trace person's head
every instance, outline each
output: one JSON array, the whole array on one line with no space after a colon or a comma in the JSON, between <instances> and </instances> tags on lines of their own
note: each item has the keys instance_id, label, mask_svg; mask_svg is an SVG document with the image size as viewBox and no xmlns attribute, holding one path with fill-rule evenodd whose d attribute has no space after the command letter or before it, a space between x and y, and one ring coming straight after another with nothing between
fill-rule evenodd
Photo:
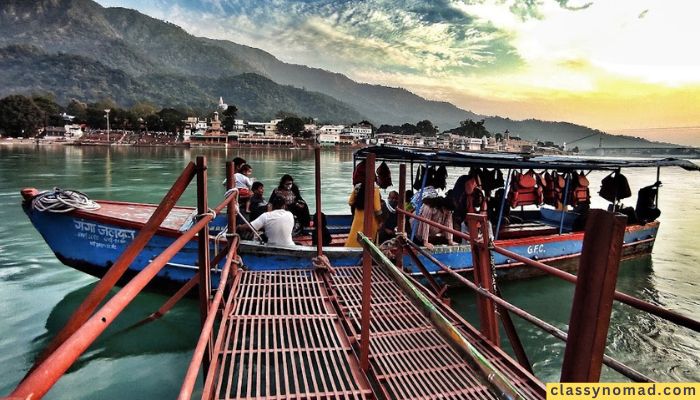
<instances>
[{"instance_id":1,"label":"person's head","mask_svg":"<svg viewBox=\"0 0 700 400\"><path fill-rule=\"evenodd\" d=\"M321 225L322 227L326 227L327 225L327 221L325 213L322 212L321 215ZM315 223L316 223L317 219L317 215L315 212L310 219Z\"/></svg>"},{"instance_id":2,"label":"person's head","mask_svg":"<svg viewBox=\"0 0 700 400\"><path fill-rule=\"evenodd\" d=\"M254 193L261 196L264 194L264 186L262 182L257 181L255 182L254 182L251 189L253 193Z\"/></svg>"},{"instance_id":3,"label":"person's head","mask_svg":"<svg viewBox=\"0 0 700 400\"><path fill-rule=\"evenodd\" d=\"M240 167L239 172L242 174L248 176L252 175L253 170L251 166L248 164L244 164Z\"/></svg>"},{"instance_id":4,"label":"person's head","mask_svg":"<svg viewBox=\"0 0 700 400\"><path fill-rule=\"evenodd\" d=\"M283 197L279 196L274 196L271 201L270 203L272 207L273 210L282 209L286 208L285 207L285 200Z\"/></svg>"},{"instance_id":5,"label":"person's head","mask_svg":"<svg viewBox=\"0 0 700 400\"><path fill-rule=\"evenodd\" d=\"M413 190L406 190L405 195L405 200L403 200L407 203L410 202L414 195L414 194Z\"/></svg>"},{"instance_id":6,"label":"person's head","mask_svg":"<svg viewBox=\"0 0 700 400\"><path fill-rule=\"evenodd\" d=\"M399 195L397 191L391 191L388 195L388 196L387 200L389 205L393 208L397 207L398 205L399 199Z\"/></svg>"},{"instance_id":7,"label":"person's head","mask_svg":"<svg viewBox=\"0 0 700 400\"><path fill-rule=\"evenodd\" d=\"M246 164L246 160L240 157L235 157L233 160L234 172L238 172L242 165Z\"/></svg>"},{"instance_id":8,"label":"person's head","mask_svg":"<svg viewBox=\"0 0 700 400\"><path fill-rule=\"evenodd\" d=\"M287 174L286 174L281 177L279 184L279 188L282 189L291 190L294 183L294 181L291 175Z\"/></svg>"}]
</instances>

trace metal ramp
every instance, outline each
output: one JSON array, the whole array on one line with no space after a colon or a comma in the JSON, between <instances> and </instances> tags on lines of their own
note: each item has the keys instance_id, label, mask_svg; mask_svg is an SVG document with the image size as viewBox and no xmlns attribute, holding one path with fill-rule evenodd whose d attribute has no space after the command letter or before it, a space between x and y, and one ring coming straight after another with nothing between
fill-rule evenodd
<instances>
[{"instance_id":1,"label":"metal ramp","mask_svg":"<svg viewBox=\"0 0 700 400\"><path fill-rule=\"evenodd\" d=\"M392 399L495 399L499 398L485 381L481 372L465 361L412 302L381 266L374 265L372 269L372 284L370 338L370 359L374 376L379 383L385 397ZM460 330L481 353L506 376L525 398L539 399L545 396L544 389L537 379L526 372L500 350L495 347L472 328L455 321ZM336 268L331 284L355 337L359 341L361 307L362 267Z\"/></svg>"},{"instance_id":2,"label":"metal ramp","mask_svg":"<svg viewBox=\"0 0 700 400\"><path fill-rule=\"evenodd\" d=\"M305 398L342 399L360 399L373 397L370 386L359 366L347 337L343 332L340 319L334 310L323 282L314 271L287 271L263 272L240 271L241 279L235 289L235 303L231 313L222 323L227 323L226 340L222 350L212 361L220 363L219 373L214 389L214 399L242 399L263 398L282 399Z\"/></svg>"},{"instance_id":3,"label":"metal ramp","mask_svg":"<svg viewBox=\"0 0 700 400\"><path fill-rule=\"evenodd\" d=\"M219 364L213 387L213 397L219 399L287 398L351 399L374 398L405 399L499 399L498 395L484 379L483 374L458 354L382 268L375 265L372 272L372 321L370 327L370 354L371 368L368 376L364 374L355 353L359 345L361 289L361 267L336 268L331 274L298 270L267 272L239 271L240 279L233 289L234 303L229 316L222 321L225 326L225 341L221 351L211 361ZM474 332L464 330L488 359L509 377L525 398L544 398L541 384L514 366L514 362Z\"/></svg>"}]
</instances>

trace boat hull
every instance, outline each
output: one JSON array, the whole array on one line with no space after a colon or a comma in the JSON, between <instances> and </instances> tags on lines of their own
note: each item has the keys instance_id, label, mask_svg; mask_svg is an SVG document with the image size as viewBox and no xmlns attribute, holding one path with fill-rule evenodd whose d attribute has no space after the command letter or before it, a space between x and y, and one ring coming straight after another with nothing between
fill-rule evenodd
<instances>
[{"instance_id":1,"label":"boat hull","mask_svg":"<svg viewBox=\"0 0 700 400\"><path fill-rule=\"evenodd\" d=\"M76 212L65 214L41 212L24 207L32 223L61 262L76 269L97 277L104 275L135 237L146 216L141 216L141 222L106 217L85 212ZM569 233L501 240L495 244L518 254L532 259L554 264L561 269L575 270L583 241L583 232ZM253 270L312 269L312 259L316 254L316 248L311 246L278 247L265 245L252 241L241 241L239 249L245 268ZM170 291L188 281L197 272L197 240L193 239L159 272L151 286ZM162 227L137 256L123 277L121 283L125 282L145 267L177 238L179 230ZM624 255L629 256L651 252L658 228L658 221L649 224L628 226L625 234ZM465 245L451 246L436 246L432 253L435 258L457 271L469 271L472 266L471 246ZM524 265L494 252L493 258L499 275L506 279L520 279L543 274L539 270ZM361 262L362 253L359 248L328 247L323 250L334 267L355 266ZM210 225L213 236L226 225L226 215L219 215ZM439 268L420 255L419 257L430 272L440 272ZM403 265L414 273L418 271L412 260L405 255ZM116 207L138 209L138 205L130 203L109 203ZM218 282L218 270L213 270L213 283L215 287Z\"/></svg>"}]
</instances>

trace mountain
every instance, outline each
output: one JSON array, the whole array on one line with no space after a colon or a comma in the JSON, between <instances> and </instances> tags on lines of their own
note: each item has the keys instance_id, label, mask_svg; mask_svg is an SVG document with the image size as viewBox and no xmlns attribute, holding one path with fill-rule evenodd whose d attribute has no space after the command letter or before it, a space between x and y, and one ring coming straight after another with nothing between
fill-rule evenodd
<instances>
[{"instance_id":1,"label":"mountain","mask_svg":"<svg viewBox=\"0 0 700 400\"><path fill-rule=\"evenodd\" d=\"M627 136L613 135L604 132L568 122L556 122L531 119L518 121L500 117L486 117L484 125L491 132L504 132L506 129L524 139L535 141L554 141L560 143L567 143L568 148L578 147L582 149L592 149L600 146L607 147L657 147L678 146L672 144L650 141L646 139Z\"/></svg>"},{"instance_id":2,"label":"mountain","mask_svg":"<svg viewBox=\"0 0 700 400\"><path fill-rule=\"evenodd\" d=\"M321 115L328 120L347 121L358 121L363 118L351 107L326 95L277 84L269 79L256 74L246 73L228 77L198 77L164 73L132 76L121 70L108 67L100 62L82 56L59 53L50 55L37 47L13 45L0 49L0 97L15 93L51 92L55 94L58 101L66 105L72 98L98 100L108 97L120 104L131 104L144 100L163 105L205 108L218 102L218 95L237 99L236 104L242 117L253 119L267 119L281 110L302 116Z\"/></svg>"},{"instance_id":3,"label":"mountain","mask_svg":"<svg viewBox=\"0 0 700 400\"><path fill-rule=\"evenodd\" d=\"M344 75L301 65L288 64L261 50L227 41L196 37L175 25L146 16L136 11L122 8L104 8L90 0L3 0L0 5L0 95L52 91L61 101L73 97L92 102L109 96L124 106L145 99L162 106L211 107L221 95L228 103L236 104L244 118L270 119L279 111L315 117L322 121L351 122L367 119L377 124L400 124L428 119L443 130L458 126L461 120L486 118L486 127L493 132L509 131L527 139L551 140L557 142L572 141L598 132L575 124L532 120L516 121L499 117L484 117L456 107L450 103L426 100L404 89L355 82ZM580 141L579 147L598 146L594 138ZM635 144L649 145L635 139Z\"/></svg>"}]
</instances>

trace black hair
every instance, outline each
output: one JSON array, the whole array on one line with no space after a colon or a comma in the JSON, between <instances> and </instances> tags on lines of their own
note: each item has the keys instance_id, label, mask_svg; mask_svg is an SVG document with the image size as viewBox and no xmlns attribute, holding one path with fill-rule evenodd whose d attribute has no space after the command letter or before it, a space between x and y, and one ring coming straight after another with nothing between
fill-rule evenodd
<instances>
[{"instance_id":1,"label":"black hair","mask_svg":"<svg viewBox=\"0 0 700 400\"><path fill-rule=\"evenodd\" d=\"M285 204L285 199L281 196L273 196L273 197L270 202L272 206L273 209L280 209L284 208Z\"/></svg>"},{"instance_id":2,"label":"black hair","mask_svg":"<svg viewBox=\"0 0 700 400\"><path fill-rule=\"evenodd\" d=\"M244 163L244 164L240 166L239 170L242 174L243 173L248 170L252 170L252 166L246 163Z\"/></svg>"},{"instance_id":3,"label":"black hair","mask_svg":"<svg viewBox=\"0 0 700 400\"><path fill-rule=\"evenodd\" d=\"M233 161L234 167L234 169L238 169L235 167L240 167L241 165L246 163L246 160L240 157L236 157L231 161ZM235 172L237 172L236 170Z\"/></svg>"},{"instance_id":4,"label":"black hair","mask_svg":"<svg viewBox=\"0 0 700 400\"><path fill-rule=\"evenodd\" d=\"M282 176L279 182L279 188L283 188L283 185L285 181L291 181L293 182L294 180L291 175L287 174L286 174Z\"/></svg>"},{"instance_id":5,"label":"black hair","mask_svg":"<svg viewBox=\"0 0 700 400\"><path fill-rule=\"evenodd\" d=\"M358 210L363 210L364 208L365 186L366 185L362 184L357 185L359 186L355 195L354 204L353 202L353 207Z\"/></svg>"},{"instance_id":6,"label":"black hair","mask_svg":"<svg viewBox=\"0 0 700 400\"><path fill-rule=\"evenodd\" d=\"M251 190L255 191L256 190L261 187L264 187L263 183L259 181L254 181L256 182L253 182Z\"/></svg>"}]
</instances>

